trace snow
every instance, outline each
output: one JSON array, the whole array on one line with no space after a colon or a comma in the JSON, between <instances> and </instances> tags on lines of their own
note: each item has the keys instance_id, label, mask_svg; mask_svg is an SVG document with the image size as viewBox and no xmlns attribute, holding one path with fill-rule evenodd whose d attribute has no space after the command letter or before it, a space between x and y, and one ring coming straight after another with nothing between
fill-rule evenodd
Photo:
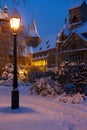
<instances>
[{"instance_id":1,"label":"snow","mask_svg":"<svg viewBox=\"0 0 87 130\"><path fill-rule=\"evenodd\" d=\"M36 24L34 19L32 19L32 24L28 26L28 36L36 37L40 37L39 34L37 30Z\"/></svg>"},{"instance_id":2,"label":"snow","mask_svg":"<svg viewBox=\"0 0 87 130\"><path fill-rule=\"evenodd\" d=\"M74 29L74 31L80 34L85 33L87 32L86 27L87 29L87 22L83 22L85 23L82 23L80 27Z\"/></svg>"},{"instance_id":3,"label":"snow","mask_svg":"<svg viewBox=\"0 0 87 130\"><path fill-rule=\"evenodd\" d=\"M52 34L52 35L45 37L37 47L33 48L33 52L35 53L49 50L50 49L52 49L56 47L56 38L57 34Z\"/></svg>"},{"instance_id":4,"label":"snow","mask_svg":"<svg viewBox=\"0 0 87 130\"><path fill-rule=\"evenodd\" d=\"M28 35L34 37L38 37L38 35L34 30L30 30Z\"/></svg>"},{"instance_id":5,"label":"snow","mask_svg":"<svg viewBox=\"0 0 87 130\"><path fill-rule=\"evenodd\" d=\"M73 1L73 3L71 7L69 8L71 9L79 7L83 4L84 1L85 3L85 0L76 0L78 1Z\"/></svg>"},{"instance_id":6,"label":"snow","mask_svg":"<svg viewBox=\"0 0 87 130\"><path fill-rule=\"evenodd\" d=\"M5 12L1 10L1 7L0 10L0 19L3 19L8 18L8 13L3 13Z\"/></svg>"},{"instance_id":7,"label":"snow","mask_svg":"<svg viewBox=\"0 0 87 130\"><path fill-rule=\"evenodd\" d=\"M20 105L19 109L12 110L10 106L11 106L11 93L12 87L0 86L0 126L0 130L87 130L87 102L82 102L79 104L63 103L58 101L58 97L43 97L35 95L29 95L29 85L25 86L21 85L22 86L19 86L20 101Z\"/></svg>"},{"instance_id":8,"label":"snow","mask_svg":"<svg viewBox=\"0 0 87 130\"><path fill-rule=\"evenodd\" d=\"M73 33L75 33L84 40L87 41L87 37L86 37L82 34L87 33L87 29L86 31L87 26L87 22L85 22L80 24L82 25L72 30L68 30L70 29L67 27L64 29L62 29L62 30L58 35L57 42L58 43L62 42L60 41L59 40L59 36L60 36L62 32L63 31L66 36L68 35L68 37L65 41L64 43L66 43L66 41L70 38ZM75 24L76 24L76 23L75 22ZM69 34L70 34L70 35L69 36Z\"/></svg>"}]
</instances>

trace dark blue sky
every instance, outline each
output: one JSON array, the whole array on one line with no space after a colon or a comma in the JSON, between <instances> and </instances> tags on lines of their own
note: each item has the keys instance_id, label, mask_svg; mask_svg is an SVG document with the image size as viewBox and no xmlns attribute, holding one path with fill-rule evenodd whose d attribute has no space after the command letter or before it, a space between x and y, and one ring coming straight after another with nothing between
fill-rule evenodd
<instances>
[{"instance_id":1,"label":"dark blue sky","mask_svg":"<svg viewBox=\"0 0 87 130\"><path fill-rule=\"evenodd\" d=\"M43 38L49 35L56 33L58 33L62 27L64 23L64 18L68 16L68 8L70 7L73 0L27 0L28 2L25 7L24 4L23 6L22 0L20 0L21 2L21 4L17 7L21 14L22 18L22 23L25 25L29 25L27 24L31 23L32 18L35 18L36 23L38 31L41 37ZM7 4L9 5L10 11L12 7L12 5L7 2Z\"/></svg>"},{"instance_id":2,"label":"dark blue sky","mask_svg":"<svg viewBox=\"0 0 87 130\"><path fill-rule=\"evenodd\" d=\"M46 37L48 35L53 34L59 32L64 23L64 17L68 16L68 8L71 6L72 0L28 0L28 5L25 6L27 7L22 7L24 11L23 10L22 17L23 23L27 23L26 24L30 23L33 17L34 17L36 22L37 28L39 33L42 38Z\"/></svg>"}]
</instances>

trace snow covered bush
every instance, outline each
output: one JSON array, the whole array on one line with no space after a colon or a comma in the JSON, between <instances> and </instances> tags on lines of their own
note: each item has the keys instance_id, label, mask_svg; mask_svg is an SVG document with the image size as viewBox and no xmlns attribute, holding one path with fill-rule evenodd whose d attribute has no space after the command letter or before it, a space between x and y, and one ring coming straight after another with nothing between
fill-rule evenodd
<instances>
[{"instance_id":1,"label":"snow covered bush","mask_svg":"<svg viewBox=\"0 0 87 130\"><path fill-rule=\"evenodd\" d=\"M3 70L2 77L2 79L7 80L13 80L13 64L12 63L8 63L2 70Z\"/></svg>"},{"instance_id":2,"label":"snow covered bush","mask_svg":"<svg viewBox=\"0 0 87 130\"><path fill-rule=\"evenodd\" d=\"M83 103L84 101L85 96L79 93L71 95L68 95L65 93L61 95L56 98L55 100L57 103L60 102L64 103L77 104Z\"/></svg>"},{"instance_id":3,"label":"snow covered bush","mask_svg":"<svg viewBox=\"0 0 87 130\"><path fill-rule=\"evenodd\" d=\"M37 79L33 85L31 86L30 91L31 94L35 94L43 96L53 96L61 93L60 84L59 86L58 82L53 80L49 77L45 77L43 78Z\"/></svg>"},{"instance_id":4,"label":"snow covered bush","mask_svg":"<svg viewBox=\"0 0 87 130\"><path fill-rule=\"evenodd\" d=\"M0 85L3 85L8 86L12 84L13 76L13 64L12 63L8 63L5 67L2 68L2 75L0 76L2 76L0 81Z\"/></svg>"},{"instance_id":5,"label":"snow covered bush","mask_svg":"<svg viewBox=\"0 0 87 130\"><path fill-rule=\"evenodd\" d=\"M11 81L13 80L13 75L14 77L13 71L14 73L14 68L12 63L7 63L5 67L2 68L2 75L1 79L7 82L6 80ZM20 69L19 65L18 67L17 65L18 72L18 76L17 74L18 78L19 81L24 81L25 77L23 69Z\"/></svg>"},{"instance_id":6,"label":"snow covered bush","mask_svg":"<svg viewBox=\"0 0 87 130\"><path fill-rule=\"evenodd\" d=\"M65 87L64 87L66 83L67 85L71 83L72 84L74 85L73 90L75 90L71 92L75 93L79 93L78 92L82 94L83 94L83 93L87 95L87 65L84 63L80 63L78 64L74 63L70 63L66 62L66 63L61 65L59 69L59 71L57 75L57 79L61 85L62 89L67 93L71 93L69 87L68 89L68 85L65 90Z\"/></svg>"}]
</instances>

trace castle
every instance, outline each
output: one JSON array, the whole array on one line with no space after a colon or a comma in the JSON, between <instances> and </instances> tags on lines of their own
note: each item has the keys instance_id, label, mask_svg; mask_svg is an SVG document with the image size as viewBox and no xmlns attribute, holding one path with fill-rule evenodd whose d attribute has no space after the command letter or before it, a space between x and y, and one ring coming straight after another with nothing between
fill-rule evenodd
<instances>
[{"instance_id":1,"label":"castle","mask_svg":"<svg viewBox=\"0 0 87 130\"><path fill-rule=\"evenodd\" d=\"M78 0L80 1L73 2L73 4L69 9L69 22L65 17L64 24L64 25L61 31L56 34L49 36L42 40L41 39L37 30L35 21L33 18L31 25L29 25L27 35L25 39L23 39L27 46L26 47L27 53L22 55L18 55L18 64L21 68L23 70L28 70L30 66L35 66L41 69L45 70L50 67L61 66L59 65L66 61L70 62L79 63L87 62L87 16L87 5L85 0ZM9 29L6 30L5 28L9 28L9 23L8 25L9 19L7 12L7 7L5 7L3 13L1 9L0 12L0 69L8 62L12 61L12 57L13 57L10 52L10 46L9 41L11 40L8 33ZM5 37L4 39L1 37Z\"/></svg>"},{"instance_id":2,"label":"castle","mask_svg":"<svg viewBox=\"0 0 87 130\"><path fill-rule=\"evenodd\" d=\"M42 41L37 47L33 48L34 51L33 56L33 64L38 67L44 67L46 69L50 67L61 66L59 65L66 61L69 62L80 63L87 62L87 16L87 5L85 0L78 0L80 1L75 1L69 9L69 21L67 21L67 18L65 18L63 27L59 33L58 31L58 35L56 34L47 37L43 40Z\"/></svg>"},{"instance_id":3,"label":"castle","mask_svg":"<svg viewBox=\"0 0 87 130\"><path fill-rule=\"evenodd\" d=\"M59 33L57 37L56 48L56 52L57 52L56 56L57 62L57 66L58 66L62 63L67 61L67 62L71 63L69 62L79 63L77 64L85 62L86 64L87 62L87 5L85 0L80 0L75 2L74 2L72 6L70 7L69 12L69 23L68 25L67 21L65 17L65 22L63 28L60 33Z\"/></svg>"}]
</instances>

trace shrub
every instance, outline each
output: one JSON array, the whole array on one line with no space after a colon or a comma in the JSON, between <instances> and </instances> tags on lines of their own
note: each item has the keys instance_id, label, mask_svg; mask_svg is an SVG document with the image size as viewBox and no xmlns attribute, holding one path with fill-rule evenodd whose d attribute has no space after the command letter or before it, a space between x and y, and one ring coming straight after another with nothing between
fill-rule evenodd
<instances>
[{"instance_id":1,"label":"shrub","mask_svg":"<svg viewBox=\"0 0 87 130\"><path fill-rule=\"evenodd\" d=\"M31 86L30 91L31 94L35 94L43 96L53 96L59 94L61 94L61 89L59 84L57 84L59 83L53 80L49 77L45 77L40 79L39 79L35 81L35 83Z\"/></svg>"},{"instance_id":2,"label":"shrub","mask_svg":"<svg viewBox=\"0 0 87 130\"><path fill-rule=\"evenodd\" d=\"M2 79L7 80L12 80L13 78L13 64L12 63L8 63L2 70L3 71L2 75Z\"/></svg>"},{"instance_id":3,"label":"shrub","mask_svg":"<svg viewBox=\"0 0 87 130\"><path fill-rule=\"evenodd\" d=\"M62 87L63 90L68 93L72 93L71 92L71 88L69 88L69 86L66 87L66 90L64 86L66 83L67 85L70 83L74 85L73 89L72 90L75 90L72 92L77 93L78 93L78 92L82 94L85 93L83 94L87 94L87 90L86 92L87 86L87 67L85 63L75 64L77 63L64 63L62 67L61 66L57 75L57 78Z\"/></svg>"}]
</instances>

